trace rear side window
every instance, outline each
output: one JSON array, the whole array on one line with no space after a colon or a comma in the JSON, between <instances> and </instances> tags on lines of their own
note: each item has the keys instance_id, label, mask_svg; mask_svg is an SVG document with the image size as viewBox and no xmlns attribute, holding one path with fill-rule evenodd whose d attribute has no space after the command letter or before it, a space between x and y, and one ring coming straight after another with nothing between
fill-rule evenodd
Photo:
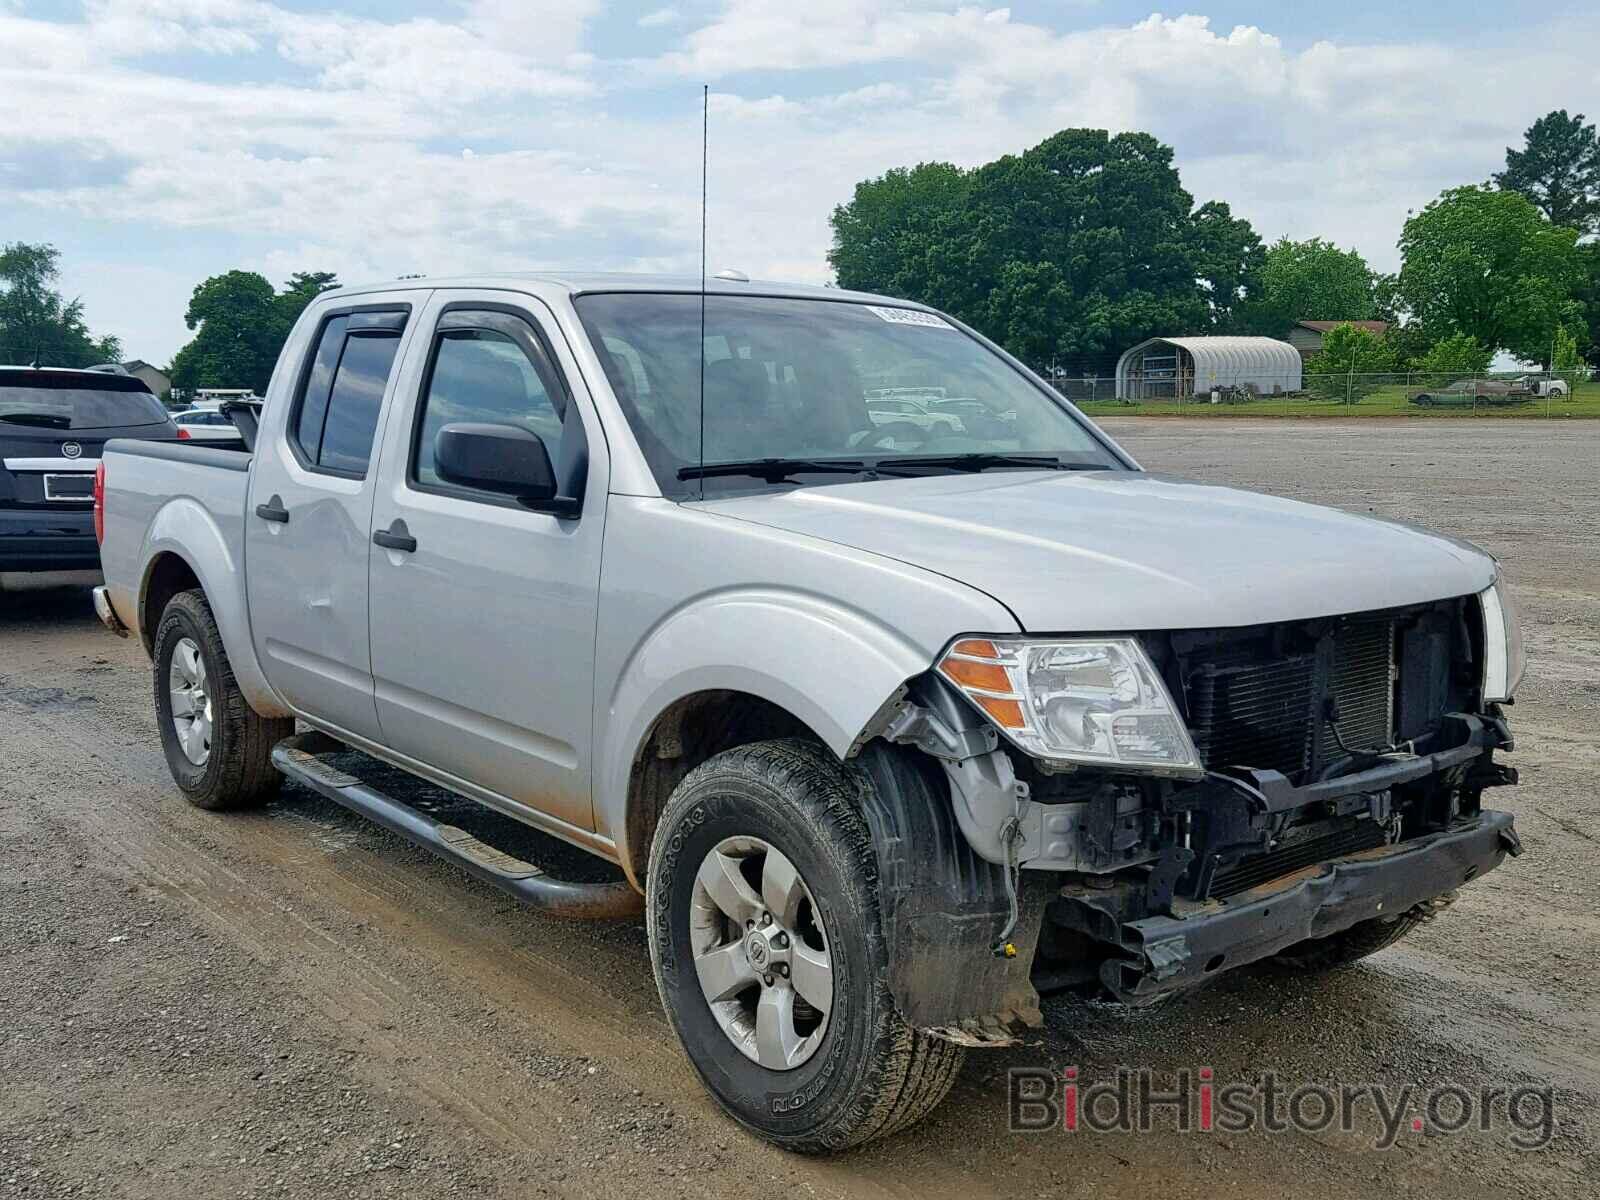
<instances>
[{"instance_id":1,"label":"rear side window","mask_svg":"<svg viewBox=\"0 0 1600 1200\"><path fill-rule=\"evenodd\" d=\"M404 312L375 312L335 315L324 324L291 427L291 440L304 464L313 468L358 477L366 474L383 398L395 359L406 316Z\"/></svg>"}]
</instances>

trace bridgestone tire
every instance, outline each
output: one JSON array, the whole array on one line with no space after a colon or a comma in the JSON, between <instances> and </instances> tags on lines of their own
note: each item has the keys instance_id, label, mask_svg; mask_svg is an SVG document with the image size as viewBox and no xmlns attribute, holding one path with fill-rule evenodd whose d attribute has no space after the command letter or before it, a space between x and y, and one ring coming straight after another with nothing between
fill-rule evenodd
<instances>
[{"instance_id":1,"label":"bridgestone tire","mask_svg":"<svg viewBox=\"0 0 1600 1200\"><path fill-rule=\"evenodd\" d=\"M1455 893L1447 893L1410 909L1392 920L1369 919L1328 937L1305 940L1281 952L1269 960L1278 967L1304 973L1318 973L1347 967L1395 943L1419 926L1430 920L1454 901Z\"/></svg>"},{"instance_id":2,"label":"bridgestone tire","mask_svg":"<svg viewBox=\"0 0 1600 1200\"><path fill-rule=\"evenodd\" d=\"M171 598L156 628L153 658L154 695L159 730L169 770L188 800L197 807L212 811L236 810L259 804L276 793L282 778L269 762L273 745L294 733L294 720L266 718L256 713L239 690L218 629L203 592L192 589ZM186 636L198 645L211 686L213 716L211 753L203 767L189 761L177 739L168 684L174 650Z\"/></svg>"},{"instance_id":3,"label":"bridgestone tire","mask_svg":"<svg viewBox=\"0 0 1600 1200\"><path fill-rule=\"evenodd\" d=\"M695 1069L715 1099L734 1119L782 1148L804 1153L830 1153L890 1135L920 1120L948 1094L965 1056L962 1048L919 1032L901 1020L887 986L887 955L879 916L876 854L858 805L859 785L826 749L796 739L758 743L721 753L687 774L668 801L653 840L648 872L647 917L652 962L663 1005ZM730 837L758 837L790 859L813 896L833 965L833 1003L818 1049L801 1065L789 1070L767 1069L739 1051L717 1023L698 981L690 943L690 911L697 872L711 850Z\"/></svg>"}]
</instances>

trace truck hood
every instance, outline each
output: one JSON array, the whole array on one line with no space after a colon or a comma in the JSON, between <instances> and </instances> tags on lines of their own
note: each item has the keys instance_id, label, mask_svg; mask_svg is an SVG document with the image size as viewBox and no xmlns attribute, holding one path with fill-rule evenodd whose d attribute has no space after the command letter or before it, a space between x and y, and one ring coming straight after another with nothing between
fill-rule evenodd
<instances>
[{"instance_id":1,"label":"truck hood","mask_svg":"<svg viewBox=\"0 0 1600 1200\"><path fill-rule=\"evenodd\" d=\"M1469 544L1394 522L1248 491L1138 472L1036 472L1028 471L852 483L704 502L705 510L879 554L962 581L1008 606L1025 630L1036 632L1127 631L1242 626L1374 610L1474 593L1493 581L1494 559Z\"/></svg>"}]
</instances>

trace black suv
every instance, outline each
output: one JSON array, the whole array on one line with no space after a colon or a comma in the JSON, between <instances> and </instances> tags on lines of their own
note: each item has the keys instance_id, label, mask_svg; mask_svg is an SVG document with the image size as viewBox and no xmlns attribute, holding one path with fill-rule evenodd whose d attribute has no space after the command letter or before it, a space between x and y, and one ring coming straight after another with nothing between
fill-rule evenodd
<instances>
[{"instance_id":1,"label":"black suv","mask_svg":"<svg viewBox=\"0 0 1600 1200\"><path fill-rule=\"evenodd\" d=\"M177 441L178 431L164 407L139 378L102 371L0 366L0 572L97 569L101 563L93 525L94 480L104 442L115 437Z\"/></svg>"}]
</instances>

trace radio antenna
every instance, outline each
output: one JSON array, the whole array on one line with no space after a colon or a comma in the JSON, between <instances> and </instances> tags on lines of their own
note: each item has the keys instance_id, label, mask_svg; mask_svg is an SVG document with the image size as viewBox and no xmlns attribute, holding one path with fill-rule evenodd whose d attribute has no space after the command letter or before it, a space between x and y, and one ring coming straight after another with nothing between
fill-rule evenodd
<instances>
[{"instance_id":1,"label":"radio antenna","mask_svg":"<svg viewBox=\"0 0 1600 1200\"><path fill-rule=\"evenodd\" d=\"M701 234L699 317L700 332L699 397L700 402L699 425L699 464L702 469L699 483L700 499L705 500L705 394L707 235L708 153L709 115L709 84L703 84Z\"/></svg>"}]
</instances>

